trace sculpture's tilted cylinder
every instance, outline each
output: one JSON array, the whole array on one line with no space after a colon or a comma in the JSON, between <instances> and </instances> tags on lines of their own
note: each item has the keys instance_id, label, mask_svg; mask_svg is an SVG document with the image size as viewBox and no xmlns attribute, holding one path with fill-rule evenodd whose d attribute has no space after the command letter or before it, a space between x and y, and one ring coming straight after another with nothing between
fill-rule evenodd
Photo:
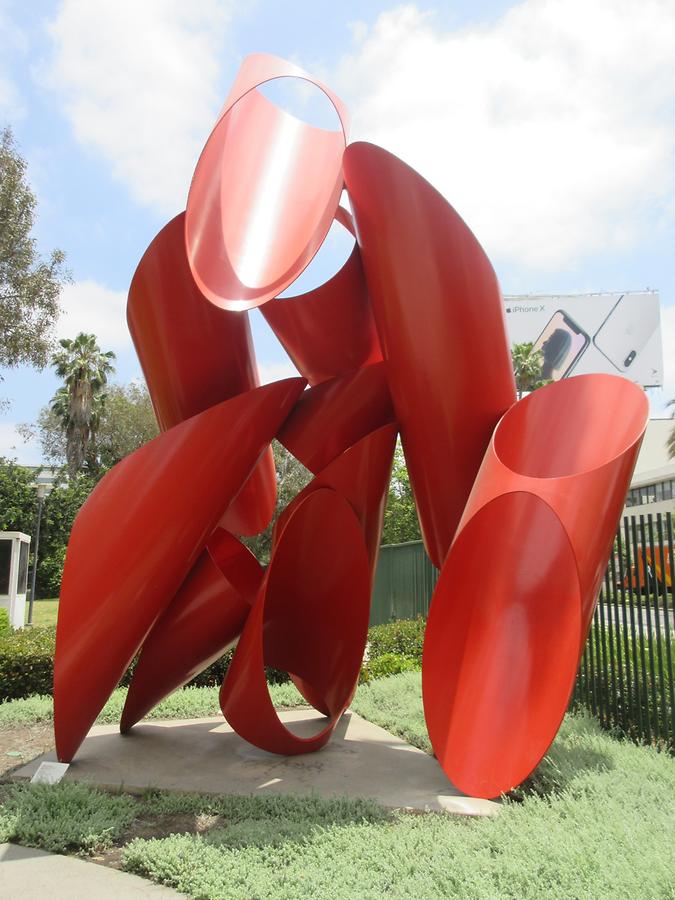
<instances>
[{"instance_id":1,"label":"sculpture's tilted cylinder","mask_svg":"<svg viewBox=\"0 0 675 900\"><path fill-rule=\"evenodd\" d=\"M186 249L193 276L202 293L215 305L237 311L259 306L285 290L305 268L320 247L332 223L343 186L342 165L348 119L344 104L327 88L294 64L263 53L247 56L195 169L186 208ZM322 91L334 107L339 125L333 132L304 123L270 101L257 88L276 78L299 78Z\"/></svg>"},{"instance_id":2,"label":"sculpture's tilted cylinder","mask_svg":"<svg viewBox=\"0 0 675 900\"><path fill-rule=\"evenodd\" d=\"M550 384L513 406L501 419L485 456L434 594L427 626L423 660L423 689L426 720L436 755L451 781L466 792L490 798L515 787L534 769L553 740L566 709L617 524L648 417L648 406L644 391L619 376L585 375Z\"/></svg>"}]
</instances>

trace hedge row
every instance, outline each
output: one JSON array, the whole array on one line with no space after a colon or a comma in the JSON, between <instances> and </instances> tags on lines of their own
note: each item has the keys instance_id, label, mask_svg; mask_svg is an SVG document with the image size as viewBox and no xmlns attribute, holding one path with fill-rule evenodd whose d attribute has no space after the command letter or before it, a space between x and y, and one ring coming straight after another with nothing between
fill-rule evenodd
<instances>
[{"instance_id":1,"label":"hedge row","mask_svg":"<svg viewBox=\"0 0 675 900\"><path fill-rule=\"evenodd\" d=\"M11 633L10 620L8 611L4 608L0 608L0 639L1 639L7 636Z\"/></svg>"},{"instance_id":2,"label":"hedge row","mask_svg":"<svg viewBox=\"0 0 675 900\"><path fill-rule=\"evenodd\" d=\"M413 620L400 620L371 627L369 631L369 638L368 655L371 660L380 657L384 654L394 654L416 661L417 667L421 668L423 643L426 624L426 620L420 616Z\"/></svg>"},{"instance_id":3,"label":"hedge row","mask_svg":"<svg viewBox=\"0 0 675 900\"><path fill-rule=\"evenodd\" d=\"M36 694L52 694L55 628L33 627L0 635L0 701L23 698ZM424 619L413 621L403 621L372 627L369 632L368 659L361 672L361 682L421 667L421 659ZM189 683L193 686L213 686L221 684L232 658L231 649ZM268 667L267 676L269 683L282 683L289 680L289 676L284 672ZM135 664L134 660L121 680L120 685L129 685Z\"/></svg>"}]
</instances>

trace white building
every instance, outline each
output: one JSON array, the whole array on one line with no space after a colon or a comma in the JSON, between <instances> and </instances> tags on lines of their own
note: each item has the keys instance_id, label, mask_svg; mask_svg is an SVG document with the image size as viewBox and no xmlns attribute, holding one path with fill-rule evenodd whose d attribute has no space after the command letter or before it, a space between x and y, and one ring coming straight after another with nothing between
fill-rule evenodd
<instances>
[{"instance_id":1,"label":"white building","mask_svg":"<svg viewBox=\"0 0 675 900\"><path fill-rule=\"evenodd\" d=\"M637 461L626 503L624 515L638 516L642 514L670 513L675 514L675 460L668 457L667 439L675 425L674 419L650 419Z\"/></svg>"}]
</instances>

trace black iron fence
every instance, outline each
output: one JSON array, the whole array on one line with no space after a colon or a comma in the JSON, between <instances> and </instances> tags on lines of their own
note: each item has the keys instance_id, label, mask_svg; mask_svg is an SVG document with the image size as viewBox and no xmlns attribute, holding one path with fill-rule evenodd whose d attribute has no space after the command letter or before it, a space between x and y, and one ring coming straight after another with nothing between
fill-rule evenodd
<instances>
[{"instance_id":1,"label":"black iron fence","mask_svg":"<svg viewBox=\"0 0 675 900\"><path fill-rule=\"evenodd\" d=\"M675 683L673 661L675 647L673 518L670 514L624 518L617 532L613 549L577 678L572 703L586 705L606 727L617 728L633 738L664 746L673 746L675 742ZM426 555L421 541L382 547L374 586L371 625L427 614L438 574Z\"/></svg>"},{"instance_id":2,"label":"black iron fence","mask_svg":"<svg viewBox=\"0 0 675 900\"><path fill-rule=\"evenodd\" d=\"M673 576L675 572L673 549L673 521L670 515L626 517L619 528L577 678L573 702L587 705L606 727L616 727L633 738L671 747L675 744L675 684L673 664L674 643Z\"/></svg>"}]
</instances>

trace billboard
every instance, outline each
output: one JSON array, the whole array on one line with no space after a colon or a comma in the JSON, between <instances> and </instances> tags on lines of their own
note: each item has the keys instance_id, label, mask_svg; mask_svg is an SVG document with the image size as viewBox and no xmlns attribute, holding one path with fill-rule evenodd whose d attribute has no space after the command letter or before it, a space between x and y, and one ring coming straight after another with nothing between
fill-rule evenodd
<instances>
[{"instance_id":1,"label":"billboard","mask_svg":"<svg viewBox=\"0 0 675 900\"><path fill-rule=\"evenodd\" d=\"M663 358L660 325L659 293L652 291L639 292L586 294L580 295L540 295L508 296L504 298L507 328L511 344L530 342L542 353L542 377L554 380L583 373L606 373L619 374L644 387L662 386L663 380Z\"/></svg>"}]
</instances>

